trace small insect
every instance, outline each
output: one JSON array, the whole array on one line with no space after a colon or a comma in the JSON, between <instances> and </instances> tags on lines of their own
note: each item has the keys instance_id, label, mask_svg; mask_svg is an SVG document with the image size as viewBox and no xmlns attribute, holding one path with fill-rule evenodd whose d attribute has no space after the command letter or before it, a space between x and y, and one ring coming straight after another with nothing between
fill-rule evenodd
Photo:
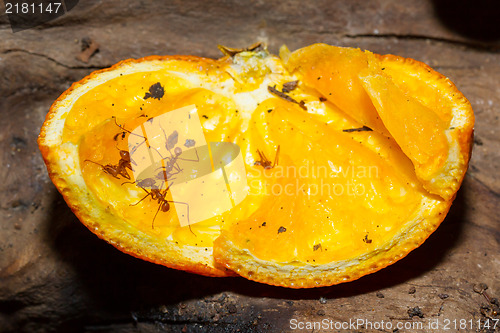
<instances>
[{"instance_id":1,"label":"small insect","mask_svg":"<svg viewBox=\"0 0 500 333\"><path fill-rule=\"evenodd\" d=\"M130 176L127 171L127 169L133 170L132 169L130 155L128 151L123 150L119 150L120 154L120 159L117 164L113 165L114 164L108 164L104 165L87 159L83 162L90 162L98 165L102 168L104 172L114 177L115 178L120 179L119 176L123 177L130 180Z\"/></svg>"},{"instance_id":2,"label":"small insect","mask_svg":"<svg viewBox=\"0 0 500 333\"><path fill-rule=\"evenodd\" d=\"M104 172L114 177L114 178L121 179L117 176L122 176L127 179L130 179L130 175L128 175L127 171L122 168L119 167L119 165L115 165L109 164L103 165L99 163L90 160L86 160L83 162L90 162L96 164L100 166Z\"/></svg>"},{"instance_id":3,"label":"small insect","mask_svg":"<svg viewBox=\"0 0 500 333\"><path fill-rule=\"evenodd\" d=\"M165 147L171 155L163 159L167 163L156 170L162 169L163 171L164 179L170 179L171 176L182 172L182 170L178 163L178 160L195 162L199 162L199 156L197 151L195 147L196 159L188 159L180 157L183 152L182 147L174 147L178 142L178 132L174 131L167 137L164 129L162 128L163 133L165 138ZM192 140L193 144L194 146L194 140ZM173 147L173 153L171 152Z\"/></svg>"},{"instance_id":4,"label":"small insect","mask_svg":"<svg viewBox=\"0 0 500 333\"><path fill-rule=\"evenodd\" d=\"M265 169L270 169L275 167L278 163L280 150L280 146L278 145L274 161L274 163L270 163L272 162L264 155L264 153L259 150L257 150L258 155L259 153L260 160L256 161L255 161L254 165L258 165L263 167Z\"/></svg>"},{"instance_id":5,"label":"small insect","mask_svg":"<svg viewBox=\"0 0 500 333\"><path fill-rule=\"evenodd\" d=\"M178 203L183 204L187 206L187 213L188 225L190 230L194 235L194 233L191 229L189 222L189 204L184 202L175 201L167 200L166 196L172 183L167 188L163 190L159 189L152 189L149 191L143 188L142 188L147 194L141 200L134 204L131 204L131 206L135 206L150 196L153 201L157 201L159 205L157 210L152 221L152 229L154 229L154 222L160 210L163 212L168 212L170 209L170 203Z\"/></svg>"}]
</instances>

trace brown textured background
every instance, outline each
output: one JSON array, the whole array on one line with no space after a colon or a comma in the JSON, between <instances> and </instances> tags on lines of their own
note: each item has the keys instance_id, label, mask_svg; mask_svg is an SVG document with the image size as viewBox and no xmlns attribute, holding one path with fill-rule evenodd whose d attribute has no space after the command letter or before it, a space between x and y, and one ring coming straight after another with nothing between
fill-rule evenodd
<instances>
[{"instance_id":1,"label":"brown textured background","mask_svg":"<svg viewBox=\"0 0 500 333\"><path fill-rule=\"evenodd\" d=\"M316 321L326 318L337 321L359 318L397 322L466 319L484 319L491 314L484 297L473 291L473 284L487 283L489 296L500 296L500 151L499 147L500 83L500 8L497 1L426 0L328 1L192 1L86 0L62 17L33 29L12 33L5 14L0 14L0 288L0 331L56 332L229 332L290 331L289 319ZM469 172L448 217L425 244L395 265L351 283L311 290L290 290L258 284L239 278L216 279L197 276L151 264L121 253L96 237L75 218L50 181L36 144L39 129L51 104L70 84L97 69L108 67L121 60L157 54L191 54L219 58L217 43L239 48L259 41L267 42L271 51L276 52L281 44L287 44L291 50L317 42L359 47L383 54L392 53L423 61L450 77L471 102L476 114L476 139ZM82 40L87 37L100 44L99 51L86 63L77 60ZM407 311L419 307L424 317L410 317ZM477 325L463 332L476 332ZM423 332L415 329L398 332Z\"/></svg>"}]
</instances>

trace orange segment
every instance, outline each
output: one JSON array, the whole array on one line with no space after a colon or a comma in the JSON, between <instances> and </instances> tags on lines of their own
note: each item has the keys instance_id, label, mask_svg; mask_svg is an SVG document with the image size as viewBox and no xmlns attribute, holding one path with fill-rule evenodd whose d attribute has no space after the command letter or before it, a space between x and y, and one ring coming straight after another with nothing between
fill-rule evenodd
<instances>
[{"instance_id":1,"label":"orange segment","mask_svg":"<svg viewBox=\"0 0 500 333\"><path fill-rule=\"evenodd\" d=\"M413 161L418 177L427 180L434 175L435 171L442 168L448 156L449 147L445 133L447 129L446 123L433 112L418 101L400 90L389 77L381 74L370 74L361 77L363 84L386 127L405 153Z\"/></svg>"},{"instance_id":2,"label":"orange segment","mask_svg":"<svg viewBox=\"0 0 500 333\"><path fill-rule=\"evenodd\" d=\"M352 260L368 252L383 248L415 219L420 208L428 199L415 176L412 165L401 162L405 167L394 169L397 159L407 161L402 151L388 157L389 145L376 152L371 150L369 137L360 143L358 138L340 130L333 129L325 123L294 106L275 99L273 113L266 113L263 121L270 129L267 133L268 142L280 142L280 165L270 170L262 170L255 166L252 173L261 174L262 178L269 180L266 188L267 196L258 210L248 217L231 224L224 225L221 236L215 242L215 256L218 261L247 278L259 280L273 277L262 277L257 272L240 264L238 257L232 258L227 245L232 249L244 249L260 260L277 265L287 263L300 267L310 266L320 270L334 263ZM301 287L306 282L289 277L289 282ZM321 284L334 275L321 277ZM367 136L382 136L373 132ZM265 105L270 105L273 100L268 100ZM273 280L273 284L282 284Z\"/></svg>"},{"instance_id":3,"label":"orange segment","mask_svg":"<svg viewBox=\"0 0 500 333\"><path fill-rule=\"evenodd\" d=\"M452 119L454 105L457 101L453 92L449 91L452 85L447 78L441 75L426 65L411 59L407 59L393 55L383 56L375 55L368 52L369 54L370 67L375 71L379 70L390 77L392 81L401 91L410 96L434 112L448 125Z\"/></svg>"},{"instance_id":4,"label":"orange segment","mask_svg":"<svg viewBox=\"0 0 500 333\"><path fill-rule=\"evenodd\" d=\"M316 89L322 96L339 107L343 111L348 115L356 120L360 123L383 133L387 133L368 95L365 91L357 74L368 67L368 58L366 54L359 49L332 46L324 44L315 44L293 52L286 62L287 69L291 72L300 75L301 79L306 86Z\"/></svg>"},{"instance_id":5,"label":"orange segment","mask_svg":"<svg viewBox=\"0 0 500 333\"><path fill-rule=\"evenodd\" d=\"M470 140L473 132L474 116L470 104L449 79L436 72L426 65L414 60L391 55L381 56L372 54L367 51L369 57L370 69L360 73L360 77L377 110L391 134L400 145L415 165L416 173L425 188L431 193L436 194L446 199L450 199L458 189L465 174L470 156L470 148L463 140ZM384 113L390 113L392 108L393 114L381 115ZM381 103L393 106L383 107ZM395 103L394 99L399 99L399 104ZM395 119L401 119L400 125Z\"/></svg>"}]
</instances>

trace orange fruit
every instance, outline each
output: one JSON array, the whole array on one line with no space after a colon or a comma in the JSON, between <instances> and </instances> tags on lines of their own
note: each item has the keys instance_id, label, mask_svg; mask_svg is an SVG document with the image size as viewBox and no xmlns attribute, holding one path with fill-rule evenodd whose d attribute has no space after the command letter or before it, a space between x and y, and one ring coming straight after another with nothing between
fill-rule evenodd
<instances>
[{"instance_id":1,"label":"orange fruit","mask_svg":"<svg viewBox=\"0 0 500 333\"><path fill-rule=\"evenodd\" d=\"M53 104L40 133L39 144L52 180L78 218L93 232L126 253L173 268L211 276L239 275L259 282L294 288L326 286L353 280L378 270L402 258L421 244L443 221L467 170L474 119L470 104L448 79L415 60L392 56L381 56L355 49L316 44L291 53L283 48L277 58L258 46L240 50L220 48L227 55L219 60L182 56L150 57L122 62L109 69L96 72L74 85ZM239 174L234 160L200 192L205 198L179 200L177 194L195 187L181 181L182 177L192 182L199 180L200 165L213 159L211 175L216 173L216 149L204 157L200 141L215 142L236 143L242 161ZM159 188L145 185L152 179L137 177L136 148L129 143L138 137L143 147L157 149L158 169L169 175ZM199 120L201 136L171 129L161 121L183 110L196 110L198 116L185 122ZM197 160L192 164L197 171L187 175L187 150L196 142ZM161 130L147 142L146 128L158 122ZM229 194L232 206L222 209L223 193ZM159 138L170 154L154 146L155 138ZM245 190L234 191L236 184L243 184L242 175L247 178ZM218 182L229 186L219 191Z\"/></svg>"}]
</instances>

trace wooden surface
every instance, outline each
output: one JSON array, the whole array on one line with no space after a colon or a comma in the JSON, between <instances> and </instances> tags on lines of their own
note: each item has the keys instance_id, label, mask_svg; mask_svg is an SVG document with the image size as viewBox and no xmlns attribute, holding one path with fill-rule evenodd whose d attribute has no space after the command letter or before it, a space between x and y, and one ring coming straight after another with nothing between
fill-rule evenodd
<instances>
[{"instance_id":1,"label":"wooden surface","mask_svg":"<svg viewBox=\"0 0 500 333\"><path fill-rule=\"evenodd\" d=\"M499 9L495 1L476 1L472 7L459 1L362 1L189 1L90 0L81 2L65 16L34 29L12 33L6 15L0 15L0 180L0 331L149 332L290 331L290 320L315 321L326 319L338 322L359 319L408 323L440 321L459 319L474 319L474 325L460 332L478 332L477 321L492 316L484 296L473 291L473 284L486 283L490 297L500 296L500 151L499 147L500 83L500 29L498 25ZM259 40L267 42L271 51L276 52L283 43L292 50L316 42L359 47L383 54L392 53L424 61L452 79L471 102L476 114L475 145L468 175L446 220L425 244L395 265L351 283L312 290L290 290L258 284L239 278L216 279L197 276L151 264L121 253L96 237L76 219L50 181L36 144L39 129L51 104L70 84L97 69L108 67L121 60L156 54L191 54L219 58L217 43L240 48ZM101 46L87 63L77 60L83 38L91 38ZM373 330L359 327L348 332L393 332L394 328ZM422 332L430 330L402 329L398 332Z\"/></svg>"}]
</instances>

